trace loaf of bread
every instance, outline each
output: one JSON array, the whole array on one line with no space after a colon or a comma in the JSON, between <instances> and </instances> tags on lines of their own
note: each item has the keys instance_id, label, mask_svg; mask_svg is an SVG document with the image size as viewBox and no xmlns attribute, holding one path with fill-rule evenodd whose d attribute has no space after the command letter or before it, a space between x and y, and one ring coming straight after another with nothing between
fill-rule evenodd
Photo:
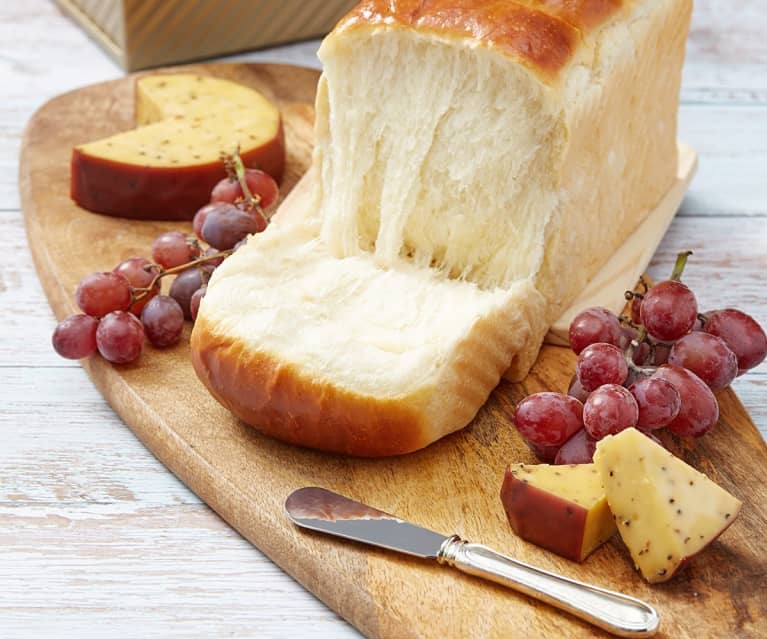
<instances>
[{"instance_id":1,"label":"loaf of bread","mask_svg":"<svg viewBox=\"0 0 767 639\"><path fill-rule=\"evenodd\" d=\"M264 433L293 443L358 455L386 455L410 452L468 424L507 368L518 379L532 366L547 328L669 188L676 172L676 117L681 69L691 9L690 0L367 0L350 13L325 40L319 52L324 68L317 94L312 190L299 215L280 220L225 262L213 276L192 336L193 360L199 376L226 407Z\"/></svg>"}]
</instances>

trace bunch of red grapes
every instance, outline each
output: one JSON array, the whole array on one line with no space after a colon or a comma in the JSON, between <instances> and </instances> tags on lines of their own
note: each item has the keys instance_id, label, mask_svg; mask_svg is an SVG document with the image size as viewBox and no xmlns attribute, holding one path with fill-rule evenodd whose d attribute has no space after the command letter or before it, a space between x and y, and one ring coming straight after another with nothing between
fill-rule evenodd
<instances>
[{"instance_id":1,"label":"bunch of red grapes","mask_svg":"<svg viewBox=\"0 0 767 639\"><path fill-rule=\"evenodd\" d=\"M576 315L569 328L569 339L572 350L578 355L576 370L567 393L543 392L528 396L516 406L514 421L519 432L540 459L557 464L591 463L598 439L634 426L659 443L652 431L664 428L677 435L699 437L713 428L719 419L719 406L712 391L725 388L738 376L761 363L767 354L767 337L759 324L750 316L736 309L725 309L699 313L694 293L679 280L690 252L679 253L671 278L649 289L642 281L642 290L625 293L630 303L630 317L618 317L605 308L589 308Z\"/></svg>"},{"instance_id":2,"label":"bunch of red grapes","mask_svg":"<svg viewBox=\"0 0 767 639\"><path fill-rule=\"evenodd\" d=\"M82 313L69 316L57 325L52 338L53 347L60 356L73 359L84 358L97 351L108 361L118 364L130 363L140 356L146 338L153 346L161 348L177 344L181 337L185 320L194 320L211 275L217 266L252 234L263 231L269 222L267 212L278 196L278 186L272 177L258 169L246 169L237 153L224 159L228 175L213 188L210 202L198 211L193 220L194 237L177 230L163 233L153 241L150 260L143 257L132 257L121 262L110 272L93 273L81 281L75 292L75 300ZM167 296L161 293L161 278L175 275Z\"/></svg>"}]
</instances>

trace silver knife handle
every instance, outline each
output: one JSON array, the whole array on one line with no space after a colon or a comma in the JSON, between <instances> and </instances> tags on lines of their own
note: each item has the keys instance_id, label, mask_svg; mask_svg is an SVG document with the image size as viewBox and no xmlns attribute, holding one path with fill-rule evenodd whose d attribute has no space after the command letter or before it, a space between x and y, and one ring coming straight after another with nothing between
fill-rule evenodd
<instances>
[{"instance_id":1,"label":"silver knife handle","mask_svg":"<svg viewBox=\"0 0 767 639\"><path fill-rule=\"evenodd\" d=\"M647 637L656 633L659 625L659 616L654 608L641 600L564 577L529 565L498 553L483 545L469 543L455 535L445 540L437 557L439 563L450 565L466 573L493 581L516 590L568 612L613 634L626 637Z\"/></svg>"}]
</instances>

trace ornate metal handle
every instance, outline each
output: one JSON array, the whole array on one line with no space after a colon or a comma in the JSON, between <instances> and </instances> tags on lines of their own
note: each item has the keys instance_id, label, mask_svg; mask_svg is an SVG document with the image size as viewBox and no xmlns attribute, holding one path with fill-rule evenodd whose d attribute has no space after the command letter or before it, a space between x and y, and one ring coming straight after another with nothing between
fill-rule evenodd
<instances>
[{"instance_id":1,"label":"ornate metal handle","mask_svg":"<svg viewBox=\"0 0 767 639\"><path fill-rule=\"evenodd\" d=\"M514 589L570 613L615 635L626 637L647 637L656 633L659 625L659 615L653 607L641 600L564 577L529 565L500 554L485 546L466 542L455 535L444 541L437 558L440 563L452 566L466 573L487 579Z\"/></svg>"}]
</instances>

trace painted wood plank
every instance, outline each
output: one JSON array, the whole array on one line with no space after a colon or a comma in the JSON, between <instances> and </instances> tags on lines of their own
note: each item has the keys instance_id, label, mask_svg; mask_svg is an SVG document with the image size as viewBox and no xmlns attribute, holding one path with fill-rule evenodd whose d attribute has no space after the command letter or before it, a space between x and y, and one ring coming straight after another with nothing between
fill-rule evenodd
<instances>
[{"instance_id":1,"label":"painted wood plank","mask_svg":"<svg viewBox=\"0 0 767 639\"><path fill-rule=\"evenodd\" d=\"M330 637L355 637L357 633L207 510L199 506L155 507L148 505L133 512L121 512L120 508L85 504L56 509L45 503L35 506L0 506L0 634L6 639L13 637L229 637L233 636L280 637L287 626L295 636Z\"/></svg>"},{"instance_id":2,"label":"painted wood plank","mask_svg":"<svg viewBox=\"0 0 767 639\"><path fill-rule=\"evenodd\" d=\"M767 182L764 178L763 168L767 163L767 107L691 106L683 105L680 109L679 120L679 138L692 146L699 154L698 172L682 205L679 216L710 216L733 215L767 216Z\"/></svg>"}]
</instances>

